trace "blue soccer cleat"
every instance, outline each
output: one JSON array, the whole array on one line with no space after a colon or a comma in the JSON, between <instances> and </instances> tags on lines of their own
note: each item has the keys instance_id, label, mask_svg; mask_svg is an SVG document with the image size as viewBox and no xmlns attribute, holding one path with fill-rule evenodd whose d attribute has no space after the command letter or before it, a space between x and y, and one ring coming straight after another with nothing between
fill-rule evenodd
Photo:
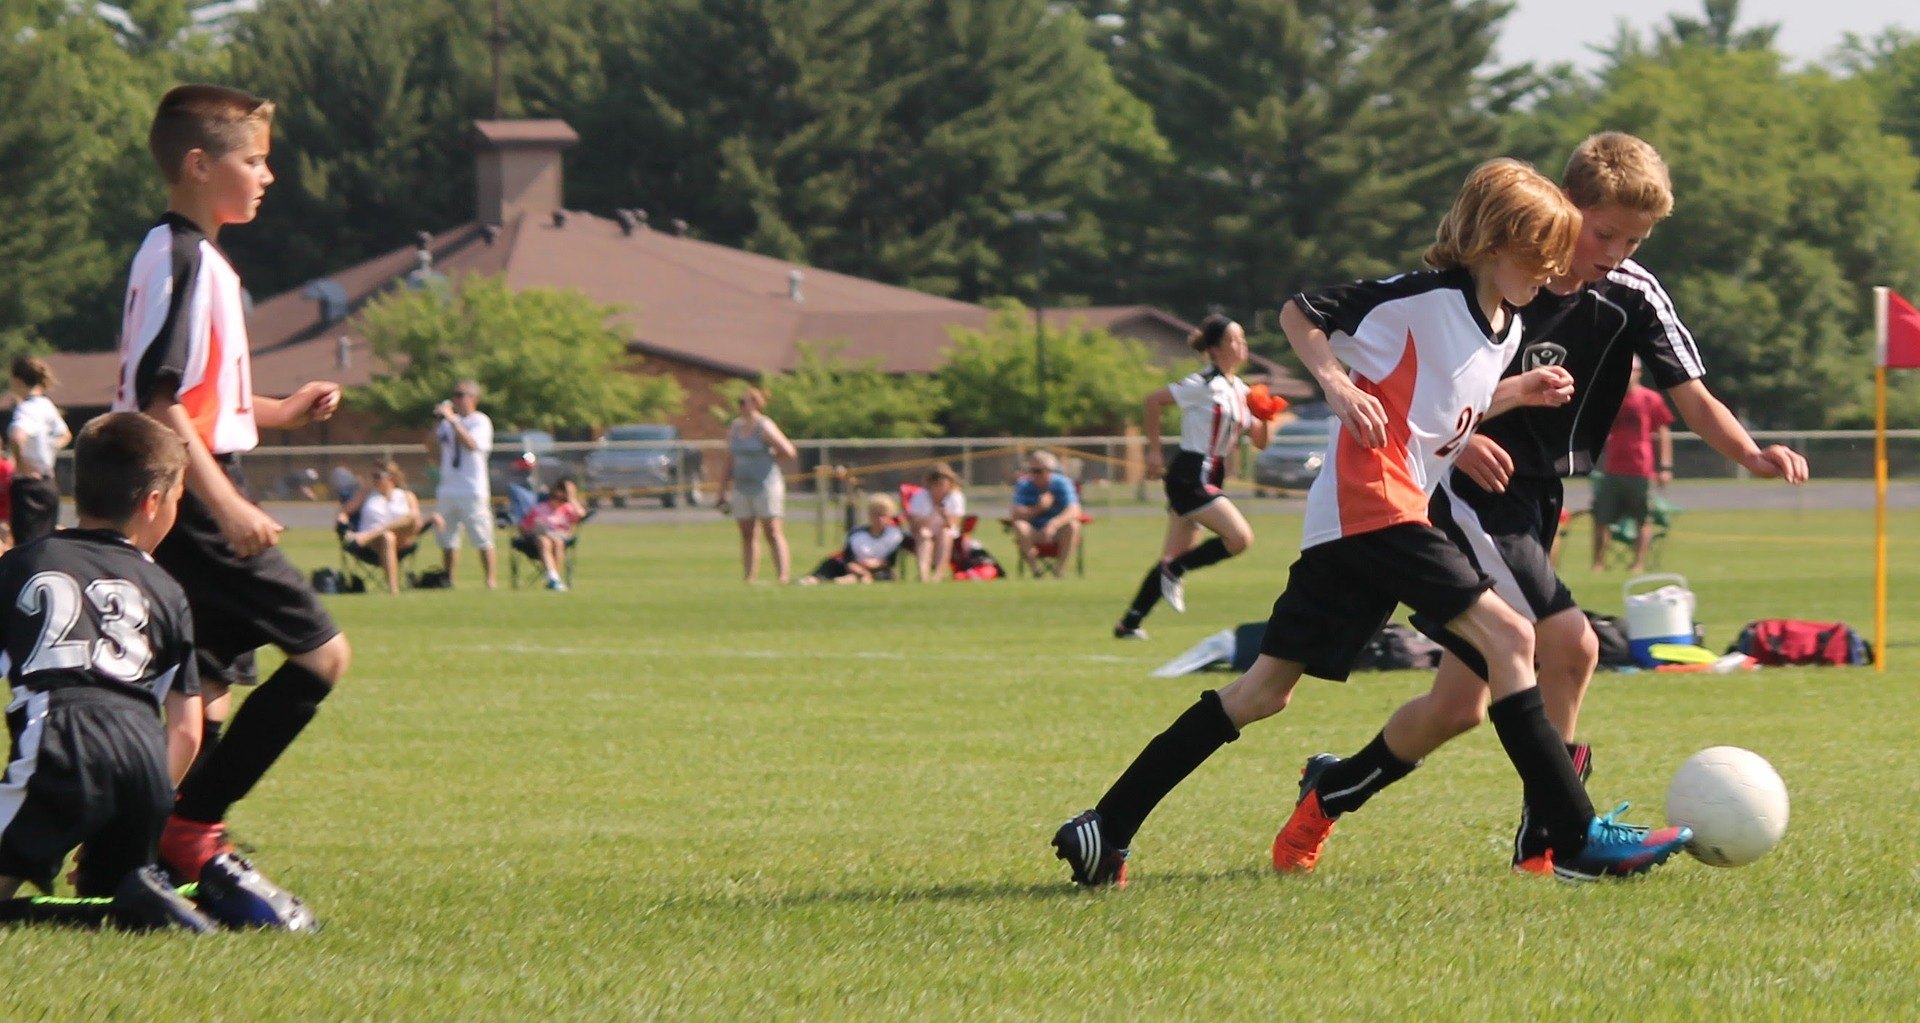
<instances>
[{"instance_id":1,"label":"blue soccer cleat","mask_svg":"<svg viewBox=\"0 0 1920 1023\"><path fill-rule=\"evenodd\" d=\"M1672 826L1656 829L1620 823L1616 819L1630 804L1623 803L1610 813L1594 818L1589 825L1586 844L1579 855L1553 863L1554 874L1560 879L1570 881L1593 881L1605 877L1620 877L1641 874L1664 862L1693 838L1691 828Z\"/></svg>"},{"instance_id":2,"label":"blue soccer cleat","mask_svg":"<svg viewBox=\"0 0 1920 1023\"><path fill-rule=\"evenodd\" d=\"M200 907L207 915L231 928L263 928L310 933L319 929L319 921L300 900L268 879L244 859L233 853L222 853L207 863L202 872L197 897Z\"/></svg>"}]
</instances>

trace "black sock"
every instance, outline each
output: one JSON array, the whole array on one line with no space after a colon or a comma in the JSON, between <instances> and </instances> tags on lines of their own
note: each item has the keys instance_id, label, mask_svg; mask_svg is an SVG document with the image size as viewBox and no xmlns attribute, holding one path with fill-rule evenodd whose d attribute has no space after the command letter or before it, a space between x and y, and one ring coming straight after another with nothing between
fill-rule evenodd
<instances>
[{"instance_id":1,"label":"black sock","mask_svg":"<svg viewBox=\"0 0 1920 1023\"><path fill-rule=\"evenodd\" d=\"M97 929L104 927L112 915L112 900L108 898L21 897L0 901L0 925L28 924L33 925L53 925Z\"/></svg>"},{"instance_id":2,"label":"black sock","mask_svg":"<svg viewBox=\"0 0 1920 1023\"><path fill-rule=\"evenodd\" d=\"M1357 754L1327 769L1320 777L1316 786L1323 811L1331 817L1359 809L1371 796L1404 777L1418 766L1399 759L1387 746L1383 733L1379 733Z\"/></svg>"},{"instance_id":3,"label":"black sock","mask_svg":"<svg viewBox=\"0 0 1920 1023\"><path fill-rule=\"evenodd\" d=\"M1488 715L1511 762L1521 776L1530 823L1545 829L1549 847L1563 860L1583 851L1587 829L1595 813L1559 734L1546 717L1538 687L1532 687L1492 703Z\"/></svg>"},{"instance_id":4,"label":"black sock","mask_svg":"<svg viewBox=\"0 0 1920 1023\"><path fill-rule=\"evenodd\" d=\"M1516 857L1520 860L1535 858L1550 850L1549 838L1544 827L1534 823L1534 815L1531 807L1523 803L1523 817L1517 840ZM1579 743L1566 743L1565 745L1576 772L1583 785L1591 775L1591 758L1590 745Z\"/></svg>"},{"instance_id":5,"label":"black sock","mask_svg":"<svg viewBox=\"0 0 1920 1023\"><path fill-rule=\"evenodd\" d=\"M231 805L246 795L309 722L332 687L315 674L289 660L278 669L241 706L228 725L224 738L208 756L206 762L182 785L174 814L189 820L211 823L222 821Z\"/></svg>"},{"instance_id":6,"label":"black sock","mask_svg":"<svg viewBox=\"0 0 1920 1023\"><path fill-rule=\"evenodd\" d=\"M221 720L203 719L203 732L200 745L197 750L195 757L183 782L191 779L201 771L221 742L222 732L225 722Z\"/></svg>"},{"instance_id":7,"label":"black sock","mask_svg":"<svg viewBox=\"0 0 1920 1023\"><path fill-rule=\"evenodd\" d=\"M1165 563L1156 563L1144 579L1131 605L1123 616L1121 623L1125 629L1135 629L1148 615L1161 598L1161 586L1160 579Z\"/></svg>"},{"instance_id":8,"label":"black sock","mask_svg":"<svg viewBox=\"0 0 1920 1023\"><path fill-rule=\"evenodd\" d=\"M1240 737L1226 714L1216 691L1208 690L1167 729L1151 740L1097 804L1106 842L1124 848L1159 801L1224 744Z\"/></svg>"},{"instance_id":9,"label":"black sock","mask_svg":"<svg viewBox=\"0 0 1920 1023\"><path fill-rule=\"evenodd\" d=\"M1233 552L1229 550L1223 539L1215 536L1173 559L1167 566L1167 571L1178 579L1189 571L1210 566L1233 556Z\"/></svg>"}]
</instances>

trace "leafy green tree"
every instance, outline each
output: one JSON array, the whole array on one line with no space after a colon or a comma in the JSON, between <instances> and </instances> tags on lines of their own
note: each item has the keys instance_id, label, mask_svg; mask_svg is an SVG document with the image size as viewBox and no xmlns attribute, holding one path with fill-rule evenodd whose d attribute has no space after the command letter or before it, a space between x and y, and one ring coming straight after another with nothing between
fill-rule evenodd
<instances>
[{"instance_id":1,"label":"leafy green tree","mask_svg":"<svg viewBox=\"0 0 1920 1023\"><path fill-rule=\"evenodd\" d=\"M1119 87L1098 53L1086 45L1079 16L1036 0L671 0L621 35L627 51L600 50L607 88L581 116L603 122L616 110L625 126L579 158L590 204L648 206L657 223L683 217L703 238L938 293L969 297L1030 291L1032 266L1011 214L1022 209L1059 209L1070 216L1049 242L1063 268L1094 264L1103 252L1105 229L1099 213L1130 160L1160 149L1145 107ZM1060 276L1055 291L1078 288Z\"/></svg>"},{"instance_id":2,"label":"leafy green tree","mask_svg":"<svg viewBox=\"0 0 1920 1023\"><path fill-rule=\"evenodd\" d=\"M925 376L888 374L879 368L879 360L848 361L838 357L838 346L815 347L802 344L797 365L791 372L769 375L760 383L770 397L767 411L790 436L800 438L921 438L940 434L939 418L946 404L944 391L937 380ZM736 398L746 383L722 389L730 399ZM721 419L731 419L731 405L714 411Z\"/></svg>"},{"instance_id":3,"label":"leafy green tree","mask_svg":"<svg viewBox=\"0 0 1920 1023\"><path fill-rule=\"evenodd\" d=\"M1580 138L1603 127L1630 131L1657 145L1671 167L1677 200L1673 217L1657 229L1638 257L1661 277L1700 344L1715 391L1755 426L1807 427L1859 420L1870 373L1870 284L1882 282L1910 288L1920 274L1920 195L1912 187L1920 168L1904 141L1884 132L1871 87L1857 79L1837 79L1825 71L1788 72L1776 51L1718 44L1729 30L1718 30L1706 41L1653 48L1604 70L1592 104L1540 114L1552 128L1526 132L1552 140L1538 156L1557 164Z\"/></svg>"},{"instance_id":4,"label":"leafy green tree","mask_svg":"<svg viewBox=\"0 0 1920 1023\"><path fill-rule=\"evenodd\" d=\"M1144 296L1193 315L1222 305L1250 324L1266 324L1292 290L1307 285L1412 267L1468 168L1494 153L1501 132L1498 116L1530 81L1525 72L1492 72L1492 50L1505 4L1440 0L1134 0L1124 10L1125 26L1113 58L1121 82L1153 105L1156 123L1171 145L1176 165L1160 177L1128 248L1139 256L1124 271Z\"/></svg>"},{"instance_id":5,"label":"leafy green tree","mask_svg":"<svg viewBox=\"0 0 1920 1023\"><path fill-rule=\"evenodd\" d=\"M954 346L936 376L946 395L949 432L958 435L1044 436L1119 432L1138 415L1144 395L1165 383L1166 374L1140 342L1115 336L1075 319L1067 328L1050 327L1045 331L1046 413L1042 418L1037 397L1038 355L1033 318L1016 304L1000 308L985 331L953 330Z\"/></svg>"},{"instance_id":6,"label":"leafy green tree","mask_svg":"<svg viewBox=\"0 0 1920 1023\"><path fill-rule=\"evenodd\" d=\"M169 64L164 58L139 59L121 47L109 22L61 3L12 4L0 12L0 109L8 112L0 121L0 217L9 225L0 242L0 339L40 338L60 349L110 349L117 333L125 268L143 227L161 209L162 191L145 146L146 126Z\"/></svg>"},{"instance_id":7,"label":"leafy green tree","mask_svg":"<svg viewBox=\"0 0 1920 1023\"><path fill-rule=\"evenodd\" d=\"M1905 139L1916 155L1920 155L1920 32L1889 29L1869 39L1850 36L1840 55L1840 66L1862 81L1873 90L1880 107L1883 127L1889 132Z\"/></svg>"},{"instance_id":8,"label":"leafy green tree","mask_svg":"<svg viewBox=\"0 0 1920 1023\"><path fill-rule=\"evenodd\" d=\"M459 380L471 378L484 385L491 416L503 426L575 433L620 422L673 418L685 399L678 383L668 376L645 376L629 372L624 335L610 324L617 310L592 302L577 292L538 288L512 290L495 277L467 277L454 284L395 289L370 304L359 314L377 366L373 381L348 398L389 426L424 428L431 420L431 410Z\"/></svg>"}]
</instances>

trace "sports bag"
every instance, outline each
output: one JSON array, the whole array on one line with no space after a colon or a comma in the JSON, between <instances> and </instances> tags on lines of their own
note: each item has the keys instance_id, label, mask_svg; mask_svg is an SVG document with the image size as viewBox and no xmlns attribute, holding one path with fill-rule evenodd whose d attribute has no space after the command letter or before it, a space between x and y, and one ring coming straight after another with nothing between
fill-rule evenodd
<instances>
[{"instance_id":1,"label":"sports bag","mask_svg":"<svg viewBox=\"0 0 1920 1023\"><path fill-rule=\"evenodd\" d=\"M1589 612L1585 613L1597 638L1599 647L1598 664L1601 668L1639 667L1639 663L1633 655L1629 642L1620 619L1614 616Z\"/></svg>"},{"instance_id":2,"label":"sports bag","mask_svg":"<svg viewBox=\"0 0 1920 1023\"><path fill-rule=\"evenodd\" d=\"M1357 657L1354 666L1355 670L1378 670L1431 669L1438 667L1443 651L1440 645L1407 625L1390 621L1370 640Z\"/></svg>"},{"instance_id":3,"label":"sports bag","mask_svg":"<svg viewBox=\"0 0 1920 1023\"><path fill-rule=\"evenodd\" d=\"M1727 652L1746 653L1762 665L1858 665L1873 663L1873 647L1857 631L1843 623L1828 623L1780 619L1750 621Z\"/></svg>"}]
</instances>

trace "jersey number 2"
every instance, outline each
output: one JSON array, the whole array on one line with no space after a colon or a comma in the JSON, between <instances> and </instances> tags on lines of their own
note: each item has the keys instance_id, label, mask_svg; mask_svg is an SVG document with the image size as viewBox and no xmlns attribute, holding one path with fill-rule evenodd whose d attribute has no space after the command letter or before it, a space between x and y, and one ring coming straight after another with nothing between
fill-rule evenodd
<instances>
[{"instance_id":1,"label":"jersey number 2","mask_svg":"<svg viewBox=\"0 0 1920 1023\"><path fill-rule=\"evenodd\" d=\"M1444 458L1451 457L1474 431L1484 416L1469 406L1461 410L1457 418L1455 431L1451 438L1435 452L1438 456Z\"/></svg>"},{"instance_id":2,"label":"jersey number 2","mask_svg":"<svg viewBox=\"0 0 1920 1023\"><path fill-rule=\"evenodd\" d=\"M154 652L144 632L150 616L145 594L133 583L118 579L97 579L87 585L83 595L98 613L100 638L90 641L67 638L79 621L83 591L76 580L63 572L43 571L28 579L16 603L20 612L44 617L34 648L20 672L21 677L42 670L92 669L105 677L130 684L137 683L145 674Z\"/></svg>"}]
</instances>

